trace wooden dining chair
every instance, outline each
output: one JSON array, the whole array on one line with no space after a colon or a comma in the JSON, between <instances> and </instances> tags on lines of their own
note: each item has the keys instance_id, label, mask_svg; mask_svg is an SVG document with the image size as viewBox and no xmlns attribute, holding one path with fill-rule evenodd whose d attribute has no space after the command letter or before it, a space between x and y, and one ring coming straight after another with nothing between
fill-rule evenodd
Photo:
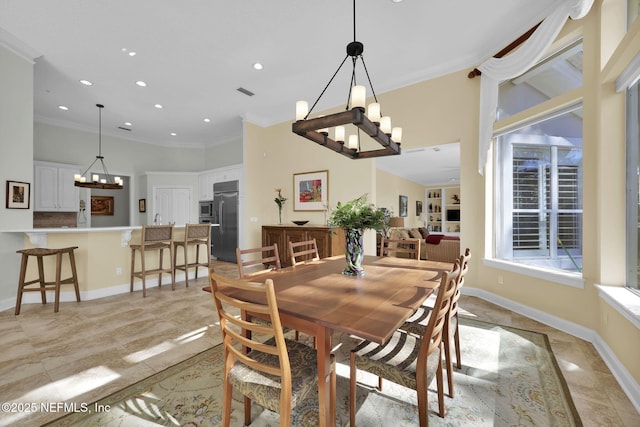
<instances>
[{"instance_id":1,"label":"wooden dining chair","mask_svg":"<svg viewBox=\"0 0 640 427\"><path fill-rule=\"evenodd\" d=\"M290 426L291 411L310 393L317 393L318 382L317 365L317 353L313 348L299 342L284 339L273 282L270 278L263 283L254 283L221 276L212 271L209 276L213 298L219 317L224 348L224 369L222 426L229 426L230 420L233 388L244 395L244 425L251 425L251 402L254 401L263 407L280 414L280 426ZM251 313L267 319L268 323L255 323L246 321L236 315L239 310ZM254 303L228 295L235 291L256 295L251 300L265 301L265 303ZM331 391L335 390L336 376L335 363L332 358L330 381ZM332 392L330 402L331 417L335 420L335 393ZM259 341L251 337L260 336ZM248 347L248 352L241 350Z\"/></svg>"},{"instance_id":2,"label":"wooden dining chair","mask_svg":"<svg viewBox=\"0 0 640 427\"><path fill-rule=\"evenodd\" d=\"M419 261L420 257L420 247L421 243L420 239L382 239L381 246L381 256L401 256L413 258Z\"/></svg>"},{"instance_id":3,"label":"wooden dining chair","mask_svg":"<svg viewBox=\"0 0 640 427\"><path fill-rule=\"evenodd\" d=\"M461 271L455 291L452 298L445 326L445 337L444 341L445 363L447 372L448 394L452 399L454 395L453 368L451 348L451 341L453 340L456 356L456 368L462 369L458 321L458 303L461 293L461 289L464 284L464 278L469 269L469 261L471 257L470 249L468 247L463 255L460 256L459 263L461 267ZM400 328L400 329L418 336L422 335L428 324L431 313L432 313L434 300L430 297Z\"/></svg>"},{"instance_id":4,"label":"wooden dining chair","mask_svg":"<svg viewBox=\"0 0 640 427\"><path fill-rule=\"evenodd\" d=\"M417 391L419 422L420 427L428 426L428 387L435 375L437 382L437 388L439 407L439 416L444 418L445 410L444 406L442 357L443 347L442 338L447 315L460 273L459 265L457 261L452 270L443 273L432 315L423 335L417 336L399 330L384 344L378 344L365 339L350 352L350 386L349 391L350 425L355 426L356 404L356 380L357 368L379 376L378 390L381 390L383 378Z\"/></svg>"},{"instance_id":5,"label":"wooden dining chair","mask_svg":"<svg viewBox=\"0 0 640 427\"><path fill-rule=\"evenodd\" d=\"M315 261L320 259L319 253L317 247L316 238L307 241L293 242L289 241L289 253L291 260L292 266L295 267L298 265L304 264L310 261ZM299 340L299 331L295 330L295 339ZM313 346L316 346L315 336L313 339Z\"/></svg>"},{"instance_id":6,"label":"wooden dining chair","mask_svg":"<svg viewBox=\"0 0 640 427\"><path fill-rule=\"evenodd\" d=\"M239 271L239 277L243 278L247 276L263 273L274 269L279 270L281 267L281 263L277 245L275 242L273 245L264 247L244 249L236 248L236 258ZM249 259L244 259L248 257Z\"/></svg>"},{"instance_id":7,"label":"wooden dining chair","mask_svg":"<svg viewBox=\"0 0 640 427\"><path fill-rule=\"evenodd\" d=\"M315 238L311 240L297 242L293 242L289 241L289 252L291 259L292 264L294 267L297 265L303 264L309 261L315 261L320 259L319 253L317 247L316 239Z\"/></svg>"}]
</instances>

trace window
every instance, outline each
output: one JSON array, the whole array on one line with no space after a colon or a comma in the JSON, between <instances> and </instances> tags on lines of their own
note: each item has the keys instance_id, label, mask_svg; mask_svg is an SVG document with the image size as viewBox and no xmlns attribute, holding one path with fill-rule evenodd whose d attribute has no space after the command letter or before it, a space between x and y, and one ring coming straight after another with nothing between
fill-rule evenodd
<instances>
[{"instance_id":1,"label":"window","mask_svg":"<svg viewBox=\"0 0 640 427\"><path fill-rule=\"evenodd\" d=\"M640 0L627 0L627 26L630 27L638 16L640 8Z\"/></svg>"},{"instance_id":2,"label":"window","mask_svg":"<svg viewBox=\"0 0 640 427\"><path fill-rule=\"evenodd\" d=\"M497 136L496 147L498 169L497 178L497 225L496 258L547 268L580 273L582 265L582 113L581 105L577 105L558 112L550 113L547 117Z\"/></svg>"},{"instance_id":3,"label":"window","mask_svg":"<svg viewBox=\"0 0 640 427\"><path fill-rule=\"evenodd\" d=\"M640 160L640 139L639 135L640 121L640 85L636 83L627 89L626 129L627 139L627 163L626 188L627 192L626 213L627 258L626 263L627 272L626 277L627 285L635 290L639 288L639 281L640 252L638 248L640 225L640 187L639 182Z\"/></svg>"},{"instance_id":4,"label":"window","mask_svg":"<svg viewBox=\"0 0 640 427\"><path fill-rule=\"evenodd\" d=\"M542 60L518 77L502 82L499 89L498 110L498 119L503 119L582 86L582 68L583 46L582 39L577 39Z\"/></svg>"}]
</instances>

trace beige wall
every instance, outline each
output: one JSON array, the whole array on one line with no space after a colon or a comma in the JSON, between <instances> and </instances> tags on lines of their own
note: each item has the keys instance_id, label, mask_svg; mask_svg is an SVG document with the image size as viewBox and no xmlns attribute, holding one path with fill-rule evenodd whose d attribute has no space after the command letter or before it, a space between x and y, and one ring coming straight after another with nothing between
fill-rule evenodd
<instances>
[{"instance_id":1,"label":"beige wall","mask_svg":"<svg viewBox=\"0 0 640 427\"><path fill-rule=\"evenodd\" d=\"M566 104L580 97L584 97L584 281L584 288L578 288L531 276L488 266L483 260L492 257L493 222L492 201L493 176L490 161L485 175L480 175L477 168L479 79L468 79L466 70L377 96L384 108L403 128L403 149L461 141L461 199L465 201L461 211L462 247L470 247L474 257L467 284L491 298L563 322L575 329L587 328L596 332L606 345L612 349L637 383L640 379L640 364L636 361L640 348L640 331L616 312L598 296L597 284L623 285L625 248L624 229L624 94L615 94L612 80L603 84L601 70L607 66L600 59L636 56L601 51L601 28L618 22L620 17L600 1L596 1L590 14L579 22L569 22L561 37L570 39L585 28L584 47L584 88L535 108L540 114L546 109ZM331 204L367 192L374 194L378 205L397 209L397 196L401 191L392 184L400 179L381 172L372 174L370 168L359 161L351 161L292 134L289 122L264 129L247 124L245 147L248 191L251 195L246 219L257 218L249 227L252 244L259 244L259 224L276 221L277 209L273 202L274 188L283 187L285 196L291 196L290 174L296 171L330 169ZM321 220L321 214L294 214L287 205L285 219L310 219L316 222ZM508 119L513 123L531 112L526 112ZM415 199L410 198L410 213L415 207ZM606 7L607 13L601 16L601 7ZM496 129L506 124L497 122ZM637 44L630 49L639 50ZM611 49L608 39L606 49ZM371 184L365 182L369 175Z\"/></svg>"},{"instance_id":2,"label":"beige wall","mask_svg":"<svg viewBox=\"0 0 640 427\"><path fill-rule=\"evenodd\" d=\"M297 173L327 170L329 185L328 192L329 206L335 207L338 202L346 202L367 193L369 202L376 203L375 179L376 181L375 164L373 160L352 160L317 145L292 133L290 123L285 123L267 128L245 123L244 160L248 196L246 201L244 222L246 227L245 234L245 247L261 246L261 225L266 224L278 224L278 208L274 201L276 188L282 188L282 195L288 199L285 203L282 217L283 223L290 224L292 220L308 220L313 224L325 224L325 216L323 212L293 212L293 174ZM367 253L375 254L375 234L369 232L365 237L365 249Z\"/></svg>"},{"instance_id":3,"label":"beige wall","mask_svg":"<svg viewBox=\"0 0 640 427\"><path fill-rule=\"evenodd\" d=\"M381 170L377 170L376 176L377 187L376 206L386 208L392 211L394 216L399 216L399 196L403 195L408 197L408 215L405 219L405 228L413 228L424 227L425 187L412 181L407 180ZM416 200L422 201L423 205L423 212L421 216L416 216Z\"/></svg>"},{"instance_id":4,"label":"beige wall","mask_svg":"<svg viewBox=\"0 0 640 427\"><path fill-rule=\"evenodd\" d=\"M10 180L33 183L33 62L18 55L0 45L0 151L0 186L3 195L0 199L0 230L24 228L32 228L33 190L31 188L30 209L5 209L5 181ZM0 301L15 297L17 286L20 257L14 252L22 247L22 236L11 233L0 233L0 292Z\"/></svg>"}]
</instances>

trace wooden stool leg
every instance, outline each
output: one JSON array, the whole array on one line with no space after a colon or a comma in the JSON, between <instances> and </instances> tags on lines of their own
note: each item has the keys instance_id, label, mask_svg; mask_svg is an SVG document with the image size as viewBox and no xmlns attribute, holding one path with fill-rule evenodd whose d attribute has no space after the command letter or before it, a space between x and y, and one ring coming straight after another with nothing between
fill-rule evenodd
<instances>
[{"instance_id":1,"label":"wooden stool leg","mask_svg":"<svg viewBox=\"0 0 640 427\"><path fill-rule=\"evenodd\" d=\"M160 288L162 284L162 275L163 257L163 253L164 249L160 249L159 252L159 264L158 283L158 287Z\"/></svg>"},{"instance_id":2,"label":"wooden stool leg","mask_svg":"<svg viewBox=\"0 0 640 427\"><path fill-rule=\"evenodd\" d=\"M142 249L138 252L140 252L141 260L142 283L143 293L143 297L146 297L146 276L145 271L146 273L145 266L145 254L143 250Z\"/></svg>"},{"instance_id":3,"label":"wooden stool leg","mask_svg":"<svg viewBox=\"0 0 640 427\"><path fill-rule=\"evenodd\" d=\"M170 269L170 273L172 290L175 290L175 271L172 264L171 264ZM169 262L171 263L173 259L174 253L173 245L172 244L169 248ZM185 257L185 273L187 273L187 266L186 268L187 263L187 259Z\"/></svg>"},{"instance_id":4,"label":"wooden stool leg","mask_svg":"<svg viewBox=\"0 0 640 427\"><path fill-rule=\"evenodd\" d=\"M133 292L134 279L134 275L135 269L134 271L135 263L135 254L136 250L133 248L131 248L131 259L130 278L130 292Z\"/></svg>"},{"instance_id":5,"label":"wooden stool leg","mask_svg":"<svg viewBox=\"0 0 640 427\"><path fill-rule=\"evenodd\" d=\"M21 303L26 273L28 258L27 254L22 253L20 272L18 286L18 291L16 304L15 311L15 315L20 315Z\"/></svg>"},{"instance_id":6,"label":"wooden stool leg","mask_svg":"<svg viewBox=\"0 0 640 427\"><path fill-rule=\"evenodd\" d=\"M198 277L198 272L199 268L198 265L200 257L199 252L200 244L196 244L196 248L195 263L196 264L195 269L195 279L199 278Z\"/></svg>"},{"instance_id":7,"label":"wooden stool leg","mask_svg":"<svg viewBox=\"0 0 640 427\"><path fill-rule=\"evenodd\" d=\"M72 278L75 290L76 298L77 302L81 302L78 280L77 276L77 272L74 253L74 250L72 250L67 254L69 254L69 258L71 266Z\"/></svg>"},{"instance_id":8,"label":"wooden stool leg","mask_svg":"<svg viewBox=\"0 0 640 427\"><path fill-rule=\"evenodd\" d=\"M61 274L62 262L62 253L60 252L56 254L56 267L55 290L54 313L56 313L59 311L60 289Z\"/></svg>"},{"instance_id":9,"label":"wooden stool leg","mask_svg":"<svg viewBox=\"0 0 640 427\"><path fill-rule=\"evenodd\" d=\"M177 268L178 269L179 268L179 264L177 262L177 255L178 251L176 250L174 250L172 258L173 263L172 264L174 275Z\"/></svg>"},{"instance_id":10,"label":"wooden stool leg","mask_svg":"<svg viewBox=\"0 0 640 427\"><path fill-rule=\"evenodd\" d=\"M184 246L183 244L184 264L185 278L185 282L187 289L189 285L188 282L188 267L187 252L188 246L186 243ZM196 269L196 279L197 277L197 267Z\"/></svg>"},{"instance_id":11,"label":"wooden stool leg","mask_svg":"<svg viewBox=\"0 0 640 427\"><path fill-rule=\"evenodd\" d=\"M41 292L41 296L42 304L46 304L47 303L46 298L46 293L45 286L46 286L44 274L43 259L43 257L38 255L37 257L36 255L37 260L39 277L39 280Z\"/></svg>"}]
</instances>

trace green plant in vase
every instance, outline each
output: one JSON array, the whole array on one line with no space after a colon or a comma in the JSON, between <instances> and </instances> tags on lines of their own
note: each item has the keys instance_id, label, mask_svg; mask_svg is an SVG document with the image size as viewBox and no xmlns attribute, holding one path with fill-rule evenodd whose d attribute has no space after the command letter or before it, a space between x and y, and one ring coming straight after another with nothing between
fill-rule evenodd
<instances>
[{"instance_id":1,"label":"green plant in vase","mask_svg":"<svg viewBox=\"0 0 640 427\"><path fill-rule=\"evenodd\" d=\"M279 224L282 224L282 209L287 199L287 198L283 197L281 193L281 189L275 189L278 195L277 196L274 200L277 205L278 205L279 211Z\"/></svg>"},{"instance_id":2,"label":"green plant in vase","mask_svg":"<svg viewBox=\"0 0 640 427\"><path fill-rule=\"evenodd\" d=\"M331 228L344 228L346 243L345 257L347 264L342 274L350 276L360 276L364 275L364 270L362 267L362 261L364 256L363 247L363 235L365 230L372 229L379 231L384 227L385 214L382 210L377 208L372 204L367 202L367 193L358 198L343 204L338 202L337 206L331 213L328 223Z\"/></svg>"}]
</instances>

